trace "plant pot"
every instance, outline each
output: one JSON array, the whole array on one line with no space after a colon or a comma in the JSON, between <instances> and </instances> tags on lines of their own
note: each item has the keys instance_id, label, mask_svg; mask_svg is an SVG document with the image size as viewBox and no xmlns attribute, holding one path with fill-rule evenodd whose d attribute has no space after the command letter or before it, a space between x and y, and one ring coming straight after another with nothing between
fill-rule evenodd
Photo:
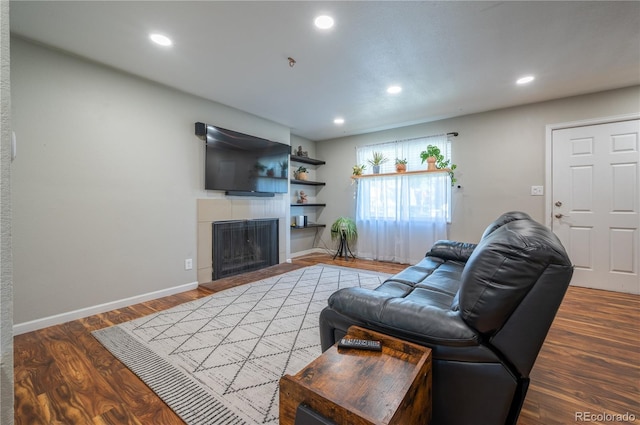
<instances>
[{"instance_id":1,"label":"plant pot","mask_svg":"<svg viewBox=\"0 0 640 425\"><path fill-rule=\"evenodd\" d=\"M378 165L374 165L373 168L373 174L379 174L380 170L380 166Z\"/></svg>"},{"instance_id":2,"label":"plant pot","mask_svg":"<svg viewBox=\"0 0 640 425\"><path fill-rule=\"evenodd\" d=\"M306 172L298 172L295 176L297 180L301 180L306 181L308 178L308 173Z\"/></svg>"},{"instance_id":3,"label":"plant pot","mask_svg":"<svg viewBox=\"0 0 640 425\"><path fill-rule=\"evenodd\" d=\"M400 173L406 172L406 164L396 164L396 170L399 174Z\"/></svg>"},{"instance_id":4,"label":"plant pot","mask_svg":"<svg viewBox=\"0 0 640 425\"><path fill-rule=\"evenodd\" d=\"M434 157L428 157L426 160L428 165L427 170L431 171L437 169L436 164L436 158Z\"/></svg>"}]
</instances>

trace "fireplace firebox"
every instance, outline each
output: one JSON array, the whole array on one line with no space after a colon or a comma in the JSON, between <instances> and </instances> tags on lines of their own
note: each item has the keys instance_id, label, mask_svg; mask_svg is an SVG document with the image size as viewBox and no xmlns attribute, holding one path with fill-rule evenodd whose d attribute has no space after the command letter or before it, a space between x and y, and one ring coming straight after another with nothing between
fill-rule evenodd
<instances>
[{"instance_id":1,"label":"fireplace firebox","mask_svg":"<svg viewBox=\"0 0 640 425\"><path fill-rule=\"evenodd\" d=\"M278 219L255 219L253 220L241 220L219 221L213 222L212 254L213 270L212 280L216 280L221 278L259 269L273 265L278 264L278 252L279 242Z\"/></svg>"}]
</instances>

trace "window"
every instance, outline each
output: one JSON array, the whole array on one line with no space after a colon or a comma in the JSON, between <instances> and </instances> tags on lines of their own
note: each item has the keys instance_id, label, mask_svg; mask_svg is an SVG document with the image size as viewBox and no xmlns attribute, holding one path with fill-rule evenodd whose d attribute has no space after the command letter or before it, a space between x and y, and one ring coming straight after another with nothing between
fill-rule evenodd
<instances>
[{"instance_id":1,"label":"window","mask_svg":"<svg viewBox=\"0 0 640 425\"><path fill-rule=\"evenodd\" d=\"M382 164L380 173L394 173L386 176L375 176L358 179L356 221L359 233L358 250L361 257L405 263L417 263L437 239L445 239L447 235L446 228L451 216L451 185L448 173L427 173L421 174L395 173L395 158L407 159L407 171L426 170L427 165L421 162L420 154L429 144L438 146L446 158L450 158L450 143L445 135L388 143L359 147L356 155L358 164L367 164L366 173L370 175L371 167L366 161L373 156L373 152L379 152L388 158L388 163Z\"/></svg>"}]
</instances>

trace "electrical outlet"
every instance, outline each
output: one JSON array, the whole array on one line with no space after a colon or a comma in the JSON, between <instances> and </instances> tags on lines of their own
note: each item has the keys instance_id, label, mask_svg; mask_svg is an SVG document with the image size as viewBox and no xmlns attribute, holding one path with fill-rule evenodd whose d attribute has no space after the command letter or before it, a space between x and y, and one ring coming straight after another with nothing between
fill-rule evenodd
<instances>
[{"instance_id":1,"label":"electrical outlet","mask_svg":"<svg viewBox=\"0 0 640 425\"><path fill-rule=\"evenodd\" d=\"M185 259L185 270L191 270L193 267L193 263L192 259Z\"/></svg>"},{"instance_id":2,"label":"electrical outlet","mask_svg":"<svg viewBox=\"0 0 640 425\"><path fill-rule=\"evenodd\" d=\"M544 194L544 186L531 186L531 193L530 191L531 196L543 196Z\"/></svg>"}]
</instances>

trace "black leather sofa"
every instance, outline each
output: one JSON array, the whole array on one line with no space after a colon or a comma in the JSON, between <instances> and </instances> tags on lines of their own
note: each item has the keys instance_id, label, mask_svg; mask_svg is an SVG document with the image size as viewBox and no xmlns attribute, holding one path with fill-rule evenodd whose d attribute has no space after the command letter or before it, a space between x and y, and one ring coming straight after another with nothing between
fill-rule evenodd
<instances>
[{"instance_id":1,"label":"black leather sofa","mask_svg":"<svg viewBox=\"0 0 640 425\"><path fill-rule=\"evenodd\" d=\"M432 425L493 425L516 424L528 388L530 372L570 282L573 268L563 246L550 229L534 221L525 212L510 212L502 215L486 229L478 244L444 241L437 242L420 263L409 267L387 280L376 289L346 288L333 293L320 317L322 350L326 350L345 334L349 326L358 325L430 347L433 355Z\"/></svg>"}]
</instances>

